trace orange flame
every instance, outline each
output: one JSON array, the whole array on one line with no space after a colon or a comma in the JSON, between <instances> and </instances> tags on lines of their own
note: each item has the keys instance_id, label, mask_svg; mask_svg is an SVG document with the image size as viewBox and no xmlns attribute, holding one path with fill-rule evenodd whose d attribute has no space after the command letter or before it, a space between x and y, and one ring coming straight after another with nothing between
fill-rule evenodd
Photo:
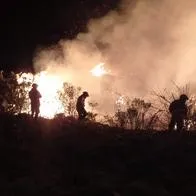
<instances>
[{"instance_id":1,"label":"orange flame","mask_svg":"<svg viewBox=\"0 0 196 196\"><path fill-rule=\"evenodd\" d=\"M109 73L110 72L106 71L104 67L105 63L101 63L97 65L89 72L91 72L93 76L100 77L104 75Z\"/></svg>"}]
</instances>

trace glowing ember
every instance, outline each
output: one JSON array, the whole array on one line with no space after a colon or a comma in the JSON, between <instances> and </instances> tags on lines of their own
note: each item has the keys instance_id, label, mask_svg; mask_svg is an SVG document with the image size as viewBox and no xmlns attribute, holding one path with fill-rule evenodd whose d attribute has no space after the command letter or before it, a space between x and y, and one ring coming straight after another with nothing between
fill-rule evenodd
<instances>
[{"instance_id":1,"label":"glowing ember","mask_svg":"<svg viewBox=\"0 0 196 196\"><path fill-rule=\"evenodd\" d=\"M104 63L101 63L99 64L93 68L90 72L91 72L93 76L100 77L108 73L105 69L104 67Z\"/></svg>"}]
</instances>

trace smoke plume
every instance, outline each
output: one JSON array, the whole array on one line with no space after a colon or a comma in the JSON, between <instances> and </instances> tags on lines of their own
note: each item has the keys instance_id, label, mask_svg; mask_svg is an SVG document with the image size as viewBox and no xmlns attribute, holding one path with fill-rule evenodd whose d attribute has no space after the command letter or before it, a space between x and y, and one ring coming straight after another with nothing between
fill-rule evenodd
<instances>
[{"instance_id":1,"label":"smoke plume","mask_svg":"<svg viewBox=\"0 0 196 196\"><path fill-rule=\"evenodd\" d=\"M182 85L190 83L193 89L196 81L196 68L195 64L196 52L196 0L191 0L187 1L183 0L132 0L123 0L119 6L118 11L112 11L102 18L90 20L88 24L88 33L79 33L75 40L62 40L53 47L37 50L34 60L34 64L36 71L46 69L51 72L60 76L66 81L73 83L75 85L80 86L91 94L92 99L97 100L104 109L109 110L111 102L110 99L113 93L117 92L123 94L133 97L147 97L152 90L170 88L172 82ZM101 62L105 62L105 68L111 71L109 75L98 78L91 75L90 70L95 66Z\"/></svg>"}]
</instances>

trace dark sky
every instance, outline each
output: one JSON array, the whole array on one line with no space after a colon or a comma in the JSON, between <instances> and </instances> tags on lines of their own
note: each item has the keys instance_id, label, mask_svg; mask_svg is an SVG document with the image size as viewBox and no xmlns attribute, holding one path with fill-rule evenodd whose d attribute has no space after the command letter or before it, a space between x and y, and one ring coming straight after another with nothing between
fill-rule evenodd
<instances>
[{"instance_id":1,"label":"dark sky","mask_svg":"<svg viewBox=\"0 0 196 196\"><path fill-rule=\"evenodd\" d=\"M15 1L8 0L1 3L0 10L0 22L1 26L0 31L1 46L0 61L0 69L7 70L16 70L21 69L28 70L32 68L32 59L35 48L39 45L46 46L57 42L60 38L72 39L76 36L78 32L85 31L87 22L91 18L100 17L106 14L110 10L116 8L120 0L84 0L44 1L23 1Z\"/></svg>"}]
</instances>

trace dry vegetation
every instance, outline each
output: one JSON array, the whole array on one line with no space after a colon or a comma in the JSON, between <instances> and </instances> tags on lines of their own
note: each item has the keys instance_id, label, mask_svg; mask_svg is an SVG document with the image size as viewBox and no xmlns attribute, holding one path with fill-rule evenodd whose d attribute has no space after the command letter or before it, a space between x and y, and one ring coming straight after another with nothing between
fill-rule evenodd
<instances>
[{"instance_id":1,"label":"dry vegetation","mask_svg":"<svg viewBox=\"0 0 196 196\"><path fill-rule=\"evenodd\" d=\"M0 182L0 195L28 195L32 196L53 195L59 196L94 195L100 196L109 195L117 196L138 195L155 195L164 196L175 195L179 196L184 195L195 195L196 175L194 167L196 163L195 151L196 147L195 126L195 100L192 95L188 104L189 110L189 118L186 125L187 131L180 133L175 132L171 133L166 132L169 116L167 108L170 101L178 96L182 89L178 89L175 94L171 94L165 91L160 93L153 93L156 100L153 104L137 98L130 100L128 97L122 109L122 105L118 106L116 112L113 116L105 116L103 120L105 124L96 122L97 113L91 112L89 116L90 121L78 122L75 117L74 104L76 97L80 93L80 88L76 88L68 84L64 85L64 94L60 94L60 98L64 101L64 105L70 116L67 117L63 114L58 114L51 120L40 118L36 121L30 118L28 114L20 113L23 106L28 107L25 88L31 85L27 83L17 84L15 73L0 76L1 103L6 100L8 106L5 111L0 114L0 149L1 153ZM92 109L96 108L97 103L90 103Z\"/></svg>"}]
</instances>

